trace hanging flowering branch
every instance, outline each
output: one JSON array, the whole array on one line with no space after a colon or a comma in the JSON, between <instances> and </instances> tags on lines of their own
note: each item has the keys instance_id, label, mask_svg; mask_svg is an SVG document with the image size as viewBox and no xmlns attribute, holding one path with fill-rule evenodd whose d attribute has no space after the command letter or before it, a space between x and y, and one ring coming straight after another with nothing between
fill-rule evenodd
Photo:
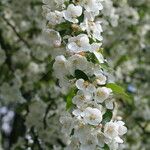
<instances>
[{"instance_id":1,"label":"hanging flowering branch","mask_svg":"<svg viewBox=\"0 0 150 150\"><path fill-rule=\"evenodd\" d=\"M44 32L46 41L53 51L60 51L58 56L57 53L53 66L54 76L58 79L62 92L65 96L65 99L67 103L66 107L67 111L60 119L62 126L62 132L70 138L70 141L66 149L69 150L76 150L78 149L83 150L110 149L114 150L118 148L118 144L123 142L121 136L127 132L127 128L124 125L124 121L118 121L114 115L114 94L123 94L127 97L122 88L113 83L108 77L108 73L105 68L106 62L102 54L101 42L103 39L101 33L102 33L101 21L96 21L99 14L103 7L101 3L103 1L101 0L43 0L44 4L43 8L47 21L47 28Z\"/></svg>"}]
</instances>

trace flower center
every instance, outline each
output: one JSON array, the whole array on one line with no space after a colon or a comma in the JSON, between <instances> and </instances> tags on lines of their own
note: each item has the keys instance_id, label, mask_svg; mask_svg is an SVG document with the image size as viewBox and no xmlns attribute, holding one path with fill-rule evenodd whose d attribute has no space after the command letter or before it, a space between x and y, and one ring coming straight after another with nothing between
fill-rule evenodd
<instances>
[{"instance_id":1,"label":"flower center","mask_svg":"<svg viewBox=\"0 0 150 150\"><path fill-rule=\"evenodd\" d=\"M85 96L83 95L81 95L80 98L80 100L83 100L81 101L85 100Z\"/></svg>"},{"instance_id":2,"label":"flower center","mask_svg":"<svg viewBox=\"0 0 150 150\"><path fill-rule=\"evenodd\" d=\"M88 81L84 81L83 85L84 84L83 86L86 88L89 86L89 82Z\"/></svg>"},{"instance_id":3,"label":"flower center","mask_svg":"<svg viewBox=\"0 0 150 150\"><path fill-rule=\"evenodd\" d=\"M98 97L102 97L105 96L105 93L101 91L98 91L97 94Z\"/></svg>"},{"instance_id":4,"label":"flower center","mask_svg":"<svg viewBox=\"0 0 150 150\"><path fill-rule=\"evenodd\" d=\"M89 118L91 119L89 120L95 120L96 119L96 115L92 114L91 114Z\"/></svg>"}]
</instances>

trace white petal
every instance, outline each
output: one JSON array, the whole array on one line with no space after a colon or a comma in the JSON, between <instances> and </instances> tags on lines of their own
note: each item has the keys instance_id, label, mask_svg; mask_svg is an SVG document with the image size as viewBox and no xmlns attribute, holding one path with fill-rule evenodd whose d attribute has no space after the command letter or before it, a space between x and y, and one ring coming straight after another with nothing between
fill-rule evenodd
<instances>
[{"instance_id":1,"label":"white petal","mask_svg":"<svg viewBox=\"0 0 150 150\"><path fill-rule=\"evenodd\" d=\"M91 46L91 52L98 51L99 50L101 45L103 44L101 43L93 43Z\"/></svg>"},{"instance_id":2,"label":"white petal","mask_svg":"<svg viewBox=\"0 0 150 150\"><path fill-rule=\"evenodd\" d=\"M45 44L49 46L54 47L56 43L57 42L61 43L61 37L59 33L59 32L56 31L52 29L45 29L43 33L44 41L45 39Z\"/></svg>"},{"instance_id":3,"label":"white petal","mask_svg":"<svg viewBox=\"0 0 150 150\"><path fill-rule=\"evenodd\" d=\"M107 109L113 109L113 101L110 100L106 100L105 104Z\"/></svg>"},{"instance_id":4,"label":"white petal","mask_svg":"<svg viewBox=\"0 0 150 150\"><path fill-rule=\"evenodd\" d=\"M119 135L123 135L127 132L127 128L124 126L120 126L119 129Z\"/></svg>"},{"instance_id":5,"label":"white petal","mask_svg":"<svg viewBox=\"0 0 150 150\"><path fill-rule=\"evenodd\" d=\"M76 6L75 16L79 17L80 15L81 17L82 11L82 7L80 6Z\"/></svg>"},{"instance_id":6,"label":"white petal","mask_svg":"<svg viewBox=\"0 0 150 150\"><path fill-rule=\"evenodd\" d=\"M104 59L102 54L98 52L95 51L94 54L100 63L104 63Z\"/></svg>"},{"instance_id":7,"label":"white petal","mask_svg":"<svg viewBox=\"0 0 150 150\"><path fill-rule=\"evenodd\" d=\"M80 79L76 81L76 86L78 89L83 90L84 89L83 85L84 81L83 79Z\"/></svg>"},{"instance_id":8,"label":"white petal","mask_svg":"<svg viewBox=\"0 0 150 150\"><path fill-rule=\"evenodd\" d=\"M98 40L101 41L103 40L103 38L100 33L99 31L95 31L94 33L93 31L93 37Z\"/></svg>"},{"instance_id":9,"label":"white petal","mask_svg":"<svg viewBox=\"0 0 150 150\"><path fill-rule=\"evenodd\" d=\"M69 43L67 46L67 49L73 52L78 52L79 47L77 45L75 42L71 42L73 43Z\"/></svg>"},{"instance_id":10,"label":"white petal","mask_svg":"<svg viewBox=\"0 0 150 150\"><path fill-rule=\"evenodd\" d=\"M89 93L94 93L96 90L95 86L92 84L91 84L87 87L87 91L91 92Z\"/></svg>"},{"instance_id":11,"label":"white petal","mask_svg":"<svg viewBox=\"0 0 150 150\"><path fill-rule=\"evenodd\" d=\"M102 73L103 71L98 68L97 67L94 71L94 75L97 76L104 74Z\"/></svg>"},{"instance_id":12,"label":"white petal","mask_svg":"<svg viewBox=\"0 0 150 150\"><path fill-rule=\"evenodd\" d=\"M89 44L89 39L87 35L83 34L81 34L80 40L81 46L85 46Z\"/></svg>"},{"instance_id":13,"label":"white petal","mask_svg":"<svg viewBox=\"0 0 150 150\"><path fill-rule=\"evenodd\" d=\"M105 145L104 140L104 135L99 133L97 136L98 140L98 146L103 147L104 147L104 143Z\"/></svg>"},{"instance_id":14,"label":"white petal","mask_svg":"<svg viewBox=\"0 0 150 150\"><path fill-rule=\"evenodd\" d=\"M98 125L102 120L102 114L100 110L96 108L87 107L83 113L83 116L84 122L92 125Z\"/></svg>"},{"instance_id":15,"label":"white petal","mask_svg":"<svg viewBox=\"0 0 150 150\"><path fill-rule=\"evenodd\" d=\"M77 109L76 108L73 112L72 111L73 115L77 116L81 116L82 112L81 110Z\"/></svg>"},{"instance_id":16,"label":"white petal","mask_svg":"<svg viewBox=\"0 0 150 150\"><path fill-rule=\"evenodd\" d=\"M121 126L125 125L126 124L122 121L117 121L117 124Z\"/></svg>"},{"instance_id":17,"label":"white petal","mask_svg":"<svg viewBox=\"0 0 150 150\"><path fill-rule=\"evenodd\" d=\"M102 73L101 75L97 76L96 80L98 85L102 85L106 84L107 79L106 76L105 77Z\"/></svg>"},{"instance_id":18,"label":"white petal","mask_svg":"<svg viewBox=\"0 0 150 150\"><path fill-rule=\"evenodd\" d=\"M95 100L99 103L101 103L108 98L109 98L110 92L111 94L111 89L104 87L100 87L96 89L95 96Z\"/></svg>"},{"instance_id":19,"label":"white petal","mask_svg":"<svg viewBox=\"0 0 150 150\"><path fill-rule=\"evenodd\" d=\"M123 143L123 141L118 135L115 139L117 143Z\"/></svg>"}]
</instances>

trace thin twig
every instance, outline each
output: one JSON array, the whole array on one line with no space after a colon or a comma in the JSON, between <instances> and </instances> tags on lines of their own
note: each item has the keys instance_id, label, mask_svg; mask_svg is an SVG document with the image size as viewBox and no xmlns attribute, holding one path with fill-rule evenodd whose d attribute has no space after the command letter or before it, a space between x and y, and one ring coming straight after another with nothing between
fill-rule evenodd
<instances>
[{"instance_id":1,"label":"thin twig","mask_svg":"<svg viewBox=\"0 0 150 150\"><path fill-rule=\"evenodd\" d=\"M2 14L2 19L6 22L9 27L11 27L11 28L19 39L29 48L30 48L30 46L26 40L22 37L16 29L8 20L9 19L6 19Z\"/></svg>"}]
</instances>

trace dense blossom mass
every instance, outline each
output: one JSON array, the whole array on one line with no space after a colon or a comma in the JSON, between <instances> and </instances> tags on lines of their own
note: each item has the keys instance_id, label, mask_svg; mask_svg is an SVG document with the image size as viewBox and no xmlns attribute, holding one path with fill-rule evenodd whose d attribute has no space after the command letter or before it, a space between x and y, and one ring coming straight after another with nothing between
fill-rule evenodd
<instances>
[{"instance_id":1,"label":"dense blossom mass","mask_svg":"<svg viewBox=\"0 0 150 150\"><path fill-rule=\"evenodd\" d=\"M60 121L62 125L62 131L67 137L71 137L65 150L74 150L78 149L83 150L91 150L100 149L108 147L113 150L118 149L118 144L123 143L121 136L127 132L127 129L124 125L124 121L117 120L113 112L114 107L113 90L106 85L112 82L107 75L107 71L102 67L106 62L102 54L101 42L103 38L101 34L103 31L101 26L102 22L97 20L97 16L99 16L100 12L103 8L102 3L103 0L84 0L80 1L76 0L71 1L67 0L57 0L51 1L43 0L44 4L43 8L47 21L47 27L44 32L46 40L49 45L55 49L60 48L64 48L66 52L62 51L62 54L56 55L55 61L53 65L54 76L58 79L61 92L65 95L70 95L70 99L67 98L67 111L61 116ZM57 4L54 10L53 3Z\"/></svg>"},{"instance_id":2,"label":"dense blossom mass","mask_svg":"<svg viewBox=\"0 0 150 150\"><path fill-rule=\"evenodd\" d=\"M16 150L20 149L29 150L35 149L40 150L64 150L66 147L74 150L83 149L109 150L108 144L113 149L118 145L115 141L119 144L118 150L149 150L150 136L150 107L149 103L150 95L149 89L150 85L149 79L150 69L149 65L150 39L150 4L149 0L107 0L103 1L91 0L43 0L6 0L0 0L0 150L6 149ZM127 135L121 136L126 132L126 125L128 129ZM77 20L77 24L68 19ZM76 6L81 10L76 13ZM124 126L122 121L127 122ZM43 5L43 16L41 9ZM94 144L89 145L89 141ZM65 18L66 11L68 16ZM44 29L43 34L40 32Z\"/></svg>"}]
</instances>

